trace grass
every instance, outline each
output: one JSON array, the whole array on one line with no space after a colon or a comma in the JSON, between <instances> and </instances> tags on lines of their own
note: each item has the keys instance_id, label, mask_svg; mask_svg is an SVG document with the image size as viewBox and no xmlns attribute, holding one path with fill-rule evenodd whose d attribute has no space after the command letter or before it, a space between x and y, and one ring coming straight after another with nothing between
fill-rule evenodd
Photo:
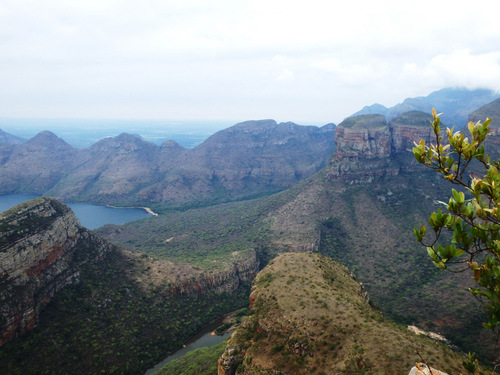
<instances>
[{"instance_id":1,"label":"grass","mask_svg":"<svg viewBox=\"0 0 500 375\"><path fill-rule=\"evenodd\" d=\"M173 374L180 375L217 375L217 362L220 356L224 351L227 343L227 339L219 344L213 346L201 348L191 351L184 356L168 363L161 369L154 374L156 375L169 375Z\"/></svg>"},{"instance_id":2,"label":"grass","mask_svg":"<svg viewBox=\"0 0 500 375\"><path fill-rule=\"evenodd\" d=\"M228 348L241 348L238 356L242 358L239 373L270 373L277 368L284 373L331 373L333 368L338 374L406 374L419 358L415 351L424 352L433 366L451 373L460 373L461 356L440 343L423 337L416 336L404 327L388 321L365 301L362 288L346 268L326 257L311 253L290 253L280 255L257 276L252 294L252 314L235 333L228 343ZM306 309L296 308L302 304L306 305Z\"/></svg>"}]
</instances>

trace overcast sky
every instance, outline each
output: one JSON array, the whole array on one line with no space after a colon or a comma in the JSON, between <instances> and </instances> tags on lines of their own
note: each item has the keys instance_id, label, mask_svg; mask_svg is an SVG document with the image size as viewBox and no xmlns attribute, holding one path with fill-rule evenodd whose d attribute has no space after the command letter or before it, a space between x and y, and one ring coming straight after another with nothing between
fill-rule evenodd
<instances>
[{"instance_id":1,"label":"overcast sky","mask_svg":"<svg viewBox=\"0 0 500 375\"><path fill-rule=\"evenodd\" d=\"M365 106L377 102L389 107L409 97L428 95L432 91L451 86L500 90L500 2L496 0L480 1L330 0L261 0L253 1L225 0L0 0L0 117L43 118L101 118L239 121L268 118L305 124L336 123Z\"/></svg>"}]
</instances>

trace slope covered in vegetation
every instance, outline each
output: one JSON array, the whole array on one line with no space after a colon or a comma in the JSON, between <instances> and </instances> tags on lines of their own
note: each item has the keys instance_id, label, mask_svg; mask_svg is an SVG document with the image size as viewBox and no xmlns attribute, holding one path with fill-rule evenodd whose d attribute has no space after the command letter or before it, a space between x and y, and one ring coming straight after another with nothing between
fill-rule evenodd
<instances>
[{"instance_id":1,"label":"slope covered in vegetation","mask_svg":"<svg viewBox=\"0 0 500 375\"><path fill-rule=\"evenodd\" d=\"M442 369L451 374L460 372L461 355L454 352L445 345L423 336L417 336L404 327L389 322L376 310L369 305L366 292L347 269L329 258L316 254L307 252L283 254L273 260L255 279L250 300L252 313L233 334L219 362L219 374L273 374L277 372L288 374L404 374L423 357L436 368Z\"/></svg>"}]
</instances>

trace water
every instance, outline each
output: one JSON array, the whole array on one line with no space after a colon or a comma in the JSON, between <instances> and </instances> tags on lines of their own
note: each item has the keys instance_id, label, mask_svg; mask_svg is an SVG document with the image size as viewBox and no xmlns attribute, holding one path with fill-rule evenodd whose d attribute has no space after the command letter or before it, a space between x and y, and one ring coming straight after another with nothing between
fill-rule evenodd
<instances>
[{"instance_id":1,"label":"water","mask_svg":"<svg viewBox=\"0 0 500 375\"><path fill-rule=\"evenodd\" d=\"M132 221L138 220L151 217L151 214L147 213L144 209L138 208L118 208L81 203L69 203L68 205L72 210L83 226L89 229L94 229L107 224L115 224L117 225ZM29 195L8 194L4 195L0 195L0 213L10 208L27 200L36 198L38 195Z\"/></svg>"},{"instance_id":2,"label":"water","mask_svg":"<svg viewBox=\"0 0 500 375\"><path fill-rule=\"evenodd\" d=\"M232 334L232 332L229 332L221 336L215 335L212 336L211 333L218 327L223 324L223 318L221 318L216 321L206 326L186 343L184 347L167 356L165 359L158 363L153 367L146 371L145 375L149 375L153 374L158 371L166 364L171 361L181 357L185 355L189 352L193 350L198 348L211 346L219 344Z\"/></svg>"}]
</instances>

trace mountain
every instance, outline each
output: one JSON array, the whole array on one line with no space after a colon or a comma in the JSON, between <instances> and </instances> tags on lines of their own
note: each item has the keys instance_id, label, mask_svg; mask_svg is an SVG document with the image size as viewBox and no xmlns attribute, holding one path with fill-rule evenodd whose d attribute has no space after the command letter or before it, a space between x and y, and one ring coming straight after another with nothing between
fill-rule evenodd
<instances>
[{"instance_id":1,"label":"mountain","mask_svg":"<svg viewBox=\"0 0 500 375\"><path fill-rule=\"evenodd\" d=\"M212 269L237 253L253 251L263 266L281 252L311 251L322 253L346 265L364 285L374 304L388 317L404 324L411 324L440 333L465 350L474 350L491 359L493 355L492 336L480 326L485 317L483 309L466 289L474 284L466 274L437 273L426 252L414 239L413 228L426 221L431 213L440 207L439 201L447 201L451 188L445 180L416 162L410 150L415 141L431 139L431 128L428 124L429 114L413 112L396 117L388 123L382 116L368 115L348 119L336 127L337 149L324 169L289 189L271 196L177 213L119 227L109 226L100 229L98 233L112 242L135 251L143 251L153 256L173 261L188 260L205 269Z\"/></svg>"},{"instance_id":2,"label":"mountain","mask_svg":"<svg viewBox=\"0 0 500 375\"><path fill-rule=\"evenodd\" d=\"M328 257L306 252L282 254L267 265L255 278L250 299L251 313L231 337L219 361L218 375L232 375L236 373L253 374L270 374L274 373L295 374L313 373L318 374L406 374L416 362L421 362L420 353L429 364L450 374L460 373L462 356L452 350L445 344L414 333L385 319L379 311L370 306L367 294L351 272Z\"/></svg>"},{"instance_id":3,"label":"mountain","mask_svg":"<svg viewBox=\"0 0 500 375\"><path fill-rule=\"evenodd\" d=\"M150 219L119 226L105 226L94 233L112 244L108 251L78 266L79 278L58 290L37 316L37 328L17 337L0 347L0 363L7 374L57 373L66 368L78 373L140 373L171 351L181 346L186 339L211 320L248 303L251 281L262 266L282 263L273 259L281 253L310 251L326 255L347 266L368 293L371 303L389 318L404 324L411 324L443 335L464 351L475 351L491 361L496 355L489 332L481 328L485 311L466 289L474 284L467 274L437 273L426 252L414 239L412 228L422 222L449 197L451 187L439 176L417 164L409 150L414 142L430 136L429 115L421 112L409 112L388 121L382 116L372 115L349 118L335 129L337 149L319 172L274 195L164 214ZM319 278L321 271L310 268L307 260L297 258L305 274L315 274L304 281L299 276L288 284L289 268L268 269L257 280L256 287L278 281L269 310L282 314L290 309L290 315L297 318L297 336L312 326L307 350L322 349L316 357L332 363L337 359L328 357L325 351L348 356L340 368L362 372L376 369L372 355L375 343L362 341L370 339L370 334L363 331L365 325L386 329L382 317L361 303L360 287L346 282L347 296L340 295L344 286L333 288L335 280L345 276L345 269L321 259L317 262L337 275L331 285ZM121 160L134 168L135 155L151 151L153 155L169 152L186 159L195 155L173 143L150 148L138 136L122 135L96 144L95 155L106 150L110 165ZM310 325L301 313L310 305L316 310L334 306L335 298L340 306L342 298L353 301L356 308L346 307L349 328L338 325L333 337L313 342L317 332L314 324L324 325L321 315ZM17 214L23 209L10 210L13 235L29 238L33 231L45 231L44 225L22 226ZM288 358L299 366L311 360L301 356L303 341L295 341ZM287 290L305 305L286 305L280 294ZM286 354L283 342L272 343L270 357ZM276 325L277 339L283 328L275 315L263 316L263 328L268 320ZM245 125L242 136L236 128L235 143L244 148L238 137L254 137ZM29 210L33 222L44 224L44 214ZM433 360L441 355L441 349L427 349L425 353ZM33 152L40 152L48 133L32 146ZM86 153L89 168L100 160ZM406 333L401 333L400 337L401 350L406 347ZM0 288L16 288L15 284L0 281ZM106 159L100 168L110 177L114 168L105 169ZM257 138L261 143L265 136L257 125ZM247 338L266 342L265 334ZM433 367L448 369L454 365L452 358L446 365ZM58 238L56 232L51 230L44 238ZM248 365L260 365L256 355ZM386 352L378 352L383 364ZM83 160L82 154L77 154L74 160ZM17 251L19 259L28 253ZM214 145L225 146L215 138ZM275 126L261 123L262 128ZM128 173L119 169L117 175ZM18 240L6 240L14 245Z\"/></svg>"},{"instance_id":4,"label":"mountain","mask_svg":"<svg viewBox=\"0 0 500 375\"><path fill-rule=\"evenodd\" d=\"M312 126L302 126L291 123L278 124L272 120L245 122L216 133L194 149L184 149L174 142L166 142L159 147L136 136L126 134L104 139L86 150L76 150L51 133L44 131L23 145L0 146L0 193L27 192L54 196L66 200L78 200L106 204L130 204L139 205L155 203L173 206L223 201L270 193L282 190L313 174L323 166L334 149L334 138L335 126L331 124L320 128Z\"/></svg>"},{"instance_id":5,"label":"mountain","mask_svg":"<svg viewBox=\"0 0 500 375\"><path fill-rule=\"evenodd\" d=\"M0 144L20 144L25 142L26 140L22 138L12 135L0 129Z\"/></svg>"},{"instance_id":6,"label":"mountain","mask_svg":"<svg viewBox=\"0 0 500 375\"><path fill-rule=\"evenodd\" d=\"M467 120L469 113L486 104L498 98L500 94L490 90L484 89L471 90L463 88L446 88L433 92L426 97L407 98L401 103L389 108L378 104L365 107L351 116L370 114L380 114L390 120L406 112L415 110L430 113L433 107L440 113L443 113L441 117L444 123L451 127L461 128L466 125Z\"/></svg>"},{"instance_id":7,"label":"mountain","mask_svg":"<svg viewBox=\"0 0 500 375\"><path fill-rule=\"evenodd\" d=\"M41 194L51 188L53 184L62 178L73 168L79 157L79 151L75 149L54 134L45 130L23 144L15 145L0 145L0 184L2 193L30 193Z\"/></svg>"}]
</instances>

